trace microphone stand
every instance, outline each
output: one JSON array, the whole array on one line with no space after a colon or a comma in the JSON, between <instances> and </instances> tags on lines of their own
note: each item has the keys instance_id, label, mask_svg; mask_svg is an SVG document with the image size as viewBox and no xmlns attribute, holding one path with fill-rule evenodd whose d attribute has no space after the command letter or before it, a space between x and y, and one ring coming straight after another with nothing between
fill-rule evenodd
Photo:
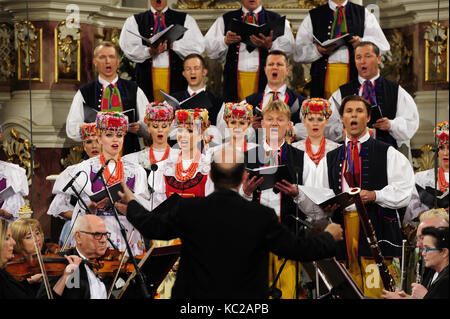
<instances>
[{"instance_id":1,"label":"microphone stand","mask_svg":"<svg viewBox=\"0 0 450 319\"><path fill-rule=\"evenodd\" d=\"M299 263L297 260L295 263L295 299L299 298L298 297L298 291L299 273L298 275L299 269ZM295 230L295 236L298 237L298 230L299 210L297 202L295 205L295 215L296 219ZM298 176L299 168L297 167L293 167L295 168L296 176L296 187L299 193L298 184Z\"/></svg>"},{"instance_id":2,"label":"microphone stand","mask_svg":"<svg viewBox=\"0 0 450 319\"><path fill-rule=\"evenodd\" d=\"M149 293L147 288L145 284L145 279L144 275L139 267L133 254L126 235L126 231L119 219L117 210L116 209L110 192L106 182L102 173L100 177L107 193L109 199L112 206L113 214L120 228L121 233L125 243L128 254L134 266L136 274L137 280L141 289L144 299L151 299L152 296Z\"/></svg>"}]
</instances>

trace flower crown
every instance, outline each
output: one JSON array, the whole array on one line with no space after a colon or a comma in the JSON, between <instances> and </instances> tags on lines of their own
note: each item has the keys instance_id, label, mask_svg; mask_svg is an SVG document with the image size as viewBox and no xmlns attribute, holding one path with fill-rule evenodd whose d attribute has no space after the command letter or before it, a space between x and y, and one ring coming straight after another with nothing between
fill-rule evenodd
<instances>
[{"instance_id":1,"label":"flower crown","mask_svg":"<svg viewBox=\"0 0 450 319\"><path fill-rule=\"evenodd\" d=\"M330 102L328 100L320 98L313 98L309 99L305 99L302 104L301 111L303 117L304 117L308 114L322 114L327 120L331 115L332 111Z\"/></svg>"},{"instance_id":2,"label":"flower crown","mask_svg":"<svg viewBox=\"0 0 450 319\"><path fill-rule=\"evenodd\" d=\"M434 128L434 133L439 140L439 144L442 144L449 143L449 125L448 121L444 121L444 122L439 123L435 129Z\"/></svg>"},{"instance_id":3,"label":"flower crown","mask_svg":"<svg viewBox=\"0 0 450 319\"><path fill-rule=\"evenodd\" d=\"M223 118L226 121L233 119L246 120L251 121L253 117L253 106L245 102L238 103L234 103L230 102L225 104Z\"/></svg>"},{"instance_id":4,"label":"flower crown","mask_svg":"<svg viewBox=\"0 0 450 319\"><path fill-rule=\"evenodd\" d=\"M175 114L175 125L177 128L180 124L193 125L195 121L200 121L201 125L201 129L202 131L209 127L210 123L208 115L208 111L206 109L196 108L194 109L181 109L176 111Z\"/></svg>"},{"instance_id":5,"label":"flower crown","mask_svg":"<svg viewBox=\"0 0 450 319\"><path fill-rule=\"evenodd\" d=\"M96 121L97 129L101 131L102 130L110 130L121 131L126 133L128 129L128 117L119 112L100 112L97 114Z\"/></svg>"},{"instance_id":6,"label":"flower crown","mask_svg":"<svg viewBox=\"0 0 450 319\"><path fill-rule=\"evenodd\" d=\"M82 124L80 127L80 135L82 140L84 141L91 136L96 136L97 134L97 125L95 122L93 123Z\"/></svg>"},{"instance_id":7,"label":"flower crown","mask_svg":"<svg viewBox=\"0 0 450 319\"><path fill-rule=\"evenodd\" d=\"M168 122L172 122L174 117L174 112L172 106L169 105L164 103L152 102L146 106L146 109L144 121L147 124L154 121Z\"/></svg>"}]
</instances>

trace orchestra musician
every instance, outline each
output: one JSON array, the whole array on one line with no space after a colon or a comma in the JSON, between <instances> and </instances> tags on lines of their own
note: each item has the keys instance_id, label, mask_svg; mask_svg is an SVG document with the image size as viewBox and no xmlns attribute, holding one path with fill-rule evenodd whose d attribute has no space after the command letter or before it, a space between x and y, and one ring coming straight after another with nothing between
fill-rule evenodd
<instances>
[{"instance_id":1,"label":"orchestra musician","mask_svg":"<svg viewBox=\"0 0 450 319\"><path fill-rule=\"evenodd\" d=\"M105 253L107 249L107 239L111 234L108 232L105 224L101 218L95 215L83 215L78 218L74 228L75 247L63 252L58 253L67 259L69 264L62 275L48 278L53 291L53 297L56 299L107 299L108 280L111 278L102 279L98 277L88 260L102 257ZM37 298L47 298L43 284L37 294Z\"/></svg>"},{"instance_id":2,"label":"orchestra musician","mask_svg":"<svg viewBox=\"0 0 450 319\"><path fill-rule=\"evenodd\" d=\"M244 177L245 164L242 153L228 147L220 150L214 154L210 174L215 186L214 192L203 198L183 198L174 194L150 213L135 201L132 193L124 186L125 193L120 195L124 204L116 202L116 207L148 238L168 239L179 236L183 242L178 273L172 292L172 299L242 299L257 298L262 299L268 297L268 251L287 258L301 260L314 260L333 256L335 249L335 241L342 239L342 227L332 223L323 232L312 238L298 238L279 222L278 217L273 209L252 201L247 201L239 195L239 189Z\"/></svg>"}]
</instances>

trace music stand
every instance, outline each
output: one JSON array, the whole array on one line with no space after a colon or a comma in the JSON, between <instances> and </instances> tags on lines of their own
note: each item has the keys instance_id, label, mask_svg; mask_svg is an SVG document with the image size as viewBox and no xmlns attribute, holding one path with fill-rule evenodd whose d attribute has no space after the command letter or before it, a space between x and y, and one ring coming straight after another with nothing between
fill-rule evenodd
<instances>
[{"instance_id":1,"label":"music stand","mask_svg":"<svg viewBox=\"0 0 450 319\"><path fill-rule=\"evenodd\" d=\"M176 245L171 245L160 247L152 247L139 262L138 266L145 275L147 288L152 298L157 294L157 290L161 283L166 277L179 257L181 249L181 244ZM136 273L134 271L129 277L125 284L122 288L117 297L118 298L133 299L140 295L139 292L139 287L136 283L132 283Z\"/></svg>"},{"instance_id":2,"label":"music stand","mask_svg":"<svg viewBox=\"0 0 450 319\"><path fill-rule=\"evenodd\" d=\"M317 299L323 299L327 298L334 299L364 299L365 297L360 289L353 280L345 268L334 258L316 261L312 262L302 263L305 270L310 278L314 278L318 277L319 281L317 285L320 291L316 291ZM324 294L320 294L323 290Z\"/></svg>"}]
</instances>

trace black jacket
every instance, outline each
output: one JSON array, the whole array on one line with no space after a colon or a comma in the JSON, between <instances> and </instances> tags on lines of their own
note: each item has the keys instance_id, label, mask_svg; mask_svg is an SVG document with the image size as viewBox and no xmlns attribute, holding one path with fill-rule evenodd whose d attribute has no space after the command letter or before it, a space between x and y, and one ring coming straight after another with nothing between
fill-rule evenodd
<instances>
[{"instance_id":1,"label":"black jacket","mask_svg":"<svg viewBox=\"0 0 450 319\"><path fill-rule=\"evenodd\" d=\"M0 300L11 299L33 299L35 296L35 292L32 287L26 280L22 281L18 281L13 277L4 269L0 269Z\"/></svg>"},{"instance_id":2,"label":"black jacket","mask_svg":"<svg viewBox=\"0 0 450 319\"><path fill-rule=\"evenodd\" d=\"M426 295L425 294L424 299L448 299L449 297L449 267L447 264L447 267L442 270L439 274L435 281L430 285L427 286L428 291Z\"/></svg>"},{"instance_id":3,"label":"black jacket","mask_svg":"<svg viewBox=\"0 0 450 319\"><path fill-rule=\"evenodd\" d=\"M144 237L163 240L179 237L182 242L181 255L178 273L172 292L172 298L217 299L228 298L247 299L268 297L268 261L269 251L286 258L304 261L310 261L334 256L335 243L330 233L322 233L314 238L298 238L279 222L274 210L258 203L246 201L234 190L219 190L206 197L183 199L175 193L150 213L134 200L128 203L127 218L139 231Z\"/></svg>"}]
</instances>

